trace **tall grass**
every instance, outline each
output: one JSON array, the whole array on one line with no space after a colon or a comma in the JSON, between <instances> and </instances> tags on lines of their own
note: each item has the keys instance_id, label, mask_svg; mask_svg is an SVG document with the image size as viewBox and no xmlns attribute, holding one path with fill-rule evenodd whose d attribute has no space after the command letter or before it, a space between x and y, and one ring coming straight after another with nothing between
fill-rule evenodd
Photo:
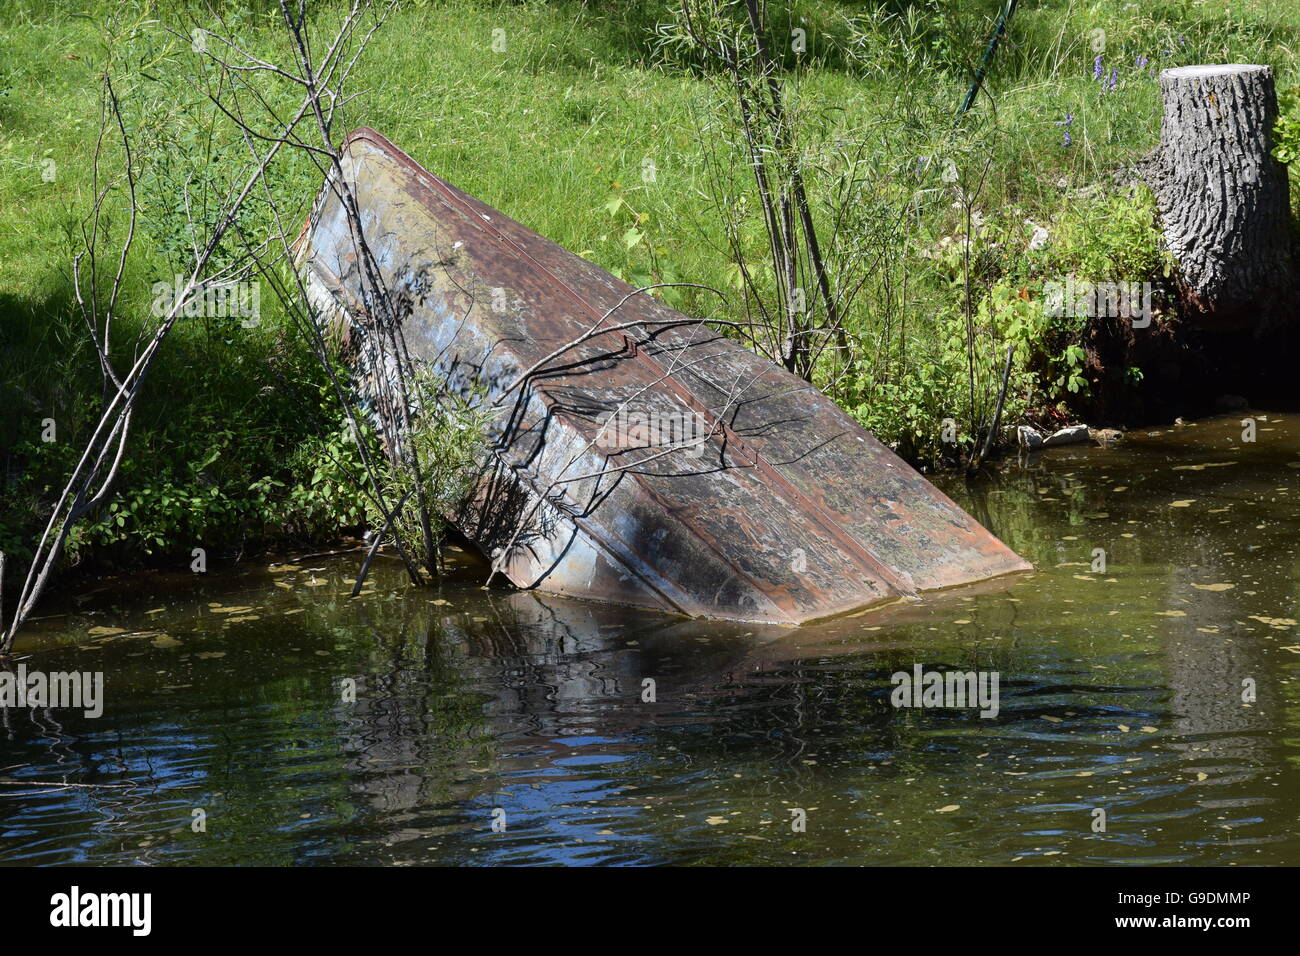
<instances>
[{"instance_id":1,"label":"tall grass","mask_svg":"<svg viewBox=\"0 0 1300 956\"><path fill-rule=\"evenodd\" d=\"M775 6L774 19L807 31L807 53L785 56L792 96L807 107L804 143L814 161L831 163L845 141L865 138L875 159L881 207L915 196L901 240L885 249L890 266L871 276L851 323L872 361L835 387L836 400L916 459L940 459L943 420L963 417L962 270L952 253L965 244L963 212L929 160L954 159L966 184L991 159L974 206L984 224L970 244L989 367L998 365L1001 341L1015 337L1020 347L1012 403L1019 417L1038 414L1092 386L1073 352L1082 330L1028 322L1020 293L1045 276L1071 271L1157 269L1152 233L1142 231L1110 186L1111 172L1149 150L1158 137L1157 70L1194 62L1245 61L1272 64L1282 89L1299 83L1300 7L1271 0L1171 0L1132 4L1053 0L1021 5L970 120L956 128L953 118L999 6L995 0L930 0L857 4L812 0ZM714 108L709 77L662 55L655 28L671 14L668 0L522 2L404 2L371 44L340 127L374 126L433 171L538 231L632 282L688 281L735 289L734 264L712 205L700 129ZM165 111L190 100L181 51L166 52L156 20L179 26L204 12L201 2L0 2L0 396L0 549L18 551L99 395L99 378L71 301L69 265L92 194L90 159L99 121L96 74L103 67L101 33L111 12L138 25L130 72L140 103ZM219 535L233 552L242 541L328 534L361 512L330 465L337 420L320 400L320 382L288 325L272 309L256 331L184 327L153 375L149 418L138 423L117 507L86 540L87 547L131 559L147 549L187 551L194 535ZM284 55L273 2L222 3L240 16L249 47L273 58ZM168 272L165 241L157 238L155 255L132 280L125 307L147 316L149 284ZM671 304L697 315L718 314L714 297L666 289ZM60 442L40 442L41 422L57 420ZM1039 226L1052 236L1045 250L1028 248ZM306 169L297 187L308 200L316 184ZM1103 79L1093 76L1100 35Z\"/></svg>"}]
</instances>

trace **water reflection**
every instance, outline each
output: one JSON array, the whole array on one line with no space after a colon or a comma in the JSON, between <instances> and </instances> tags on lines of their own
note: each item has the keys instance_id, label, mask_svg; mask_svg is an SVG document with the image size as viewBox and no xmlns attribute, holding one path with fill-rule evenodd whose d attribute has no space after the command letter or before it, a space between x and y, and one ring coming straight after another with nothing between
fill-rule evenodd
<instances>
[{"instance_id":1,"label":"water reflection","mask_svg":"<svg viewBox=\"0 0 1300 956\"><path fill-rule=\"evenodd\" d=\"M1033 575L795 630L688 621L524 593L480 590L481 572L467 555L439 593L409 591L397 570L380 570L363 599L348 601L352 559L312 559L201 580L123 579L41 621L20 650L46 670L97 667L107 672L107 709L100 721L61 711L0 711L0 861L46 863L660 863L1297 863L1297 592L1295 492L1300 422L1276 418L1254 449L1234 442L1232 422L1142 437L1116 449L1063 450L978 486L945 489L1040 569ZM992 720L968 710L895 710L890 675L919 663L927 668L998 671L1002 701ZM807 811L807 832L791 830L794 809ZM1106 831L1093 831L1096 808L1106 810Z\"/></svg>"}]
</instances>

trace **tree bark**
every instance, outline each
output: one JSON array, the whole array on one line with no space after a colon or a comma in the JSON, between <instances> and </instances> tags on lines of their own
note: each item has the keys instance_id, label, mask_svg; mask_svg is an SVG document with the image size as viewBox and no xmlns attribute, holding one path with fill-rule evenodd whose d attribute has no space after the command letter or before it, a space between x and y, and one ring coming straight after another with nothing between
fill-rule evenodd
<instances>
[{"instance_id":1,"label":"tree bark","mask_svg":"<svg viewBox=\"0 0 1300 956\"><path fill-rule=\"evenodd\" d=\"M1178 263L1178 282L1186 310L1205 328L1221 329L1254 327L1258 331L1278 322L1295 295L1296 269L1289 220L1288 184L1285 167L1271 155L1272 131L1278 111L1272 71L1268 66L1231 64L1190 66L1164 70L1160 76L1163 113L1160 144L1143 165L1144 177L1155 194L1168 247Z\"/></svg>"}]
</instances>

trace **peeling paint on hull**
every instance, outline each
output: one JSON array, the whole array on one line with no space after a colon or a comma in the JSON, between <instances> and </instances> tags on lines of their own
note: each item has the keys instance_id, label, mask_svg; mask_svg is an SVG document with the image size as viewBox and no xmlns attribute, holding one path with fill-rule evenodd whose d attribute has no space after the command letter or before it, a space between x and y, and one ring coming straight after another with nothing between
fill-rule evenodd
<instances>
[{"instance_id":1,"label":"peeling paint on hull","mask_svg":"<svg viewBox=\"0 0 1300 956\"><path fill-rule=\"evenodd\" d=\"M403 304L403 333L413 357L431 363L456 387L485 386L489 402L509 393L474 500L455 524L489 556L510 548L504 571L516 586L697 616L794 624L1031 568L1021 559L813 387L701 323L689 319L424 170L380 135L362 127L344 145L344 174L353 185L367 241L387 287ZM320 321L348 326L359 299L358 258L337 195L325 188L299 242L299 261ZM595 328L603 332L553 358L555 351ZM666 452L664 433L671 431L676 451ZM509 390L526 372L524 387Z\"/></svg>"}]
</instances>

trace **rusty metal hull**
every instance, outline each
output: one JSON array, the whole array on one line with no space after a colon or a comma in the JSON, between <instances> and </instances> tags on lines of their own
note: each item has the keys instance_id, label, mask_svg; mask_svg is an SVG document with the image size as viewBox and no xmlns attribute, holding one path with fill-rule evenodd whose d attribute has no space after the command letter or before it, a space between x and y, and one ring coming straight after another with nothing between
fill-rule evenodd
<instances>
[{"instance_id":1,"label":"rusty metal hull","mask_svg":"<svg viewBox=\"0 0 1300 956\"><path fill-rule=\"evenodd\" d=\"M708 617L793 624L1027 569L1031 567L810 385L702 324L689 319L429 173L377 133L362 127L344 143L344 175L354 190L367 244L390 295L402 305L402 331L411 356L430 363L456 388L502 408L494 426L494 446L472 501L455 523L521 587ZM361 281L357 249L336 191L326 184L299 243L299 260L319 322L353 328Z\"/></svg>"}]
</instances>

